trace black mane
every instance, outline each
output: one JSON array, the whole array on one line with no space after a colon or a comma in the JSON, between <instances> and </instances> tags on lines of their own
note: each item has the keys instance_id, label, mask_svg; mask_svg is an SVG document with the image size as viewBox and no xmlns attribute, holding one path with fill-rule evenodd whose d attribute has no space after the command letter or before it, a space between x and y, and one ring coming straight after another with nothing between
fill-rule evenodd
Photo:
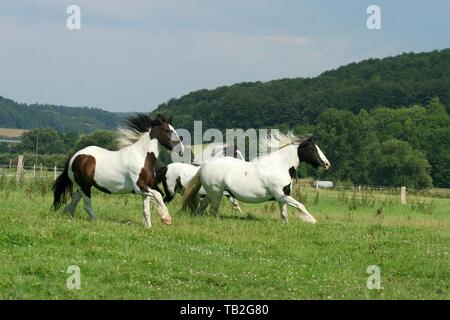
<instances>
[{"instance_id":1,"label":"black mane","mask_svg":"<svg viewBox=\"0 0 450 320\"><path fill-rule=\"evenodd\" d=\"M144 133L149 131L153 127L159 125L163 123L171 123L171 119L168 118L161 114L157 114L154 119L150 118L147 114L141 113L136 113L136 114L125 119L122 124L122 128L128 129L138 133Z\"/></svg>"}]
</instances>

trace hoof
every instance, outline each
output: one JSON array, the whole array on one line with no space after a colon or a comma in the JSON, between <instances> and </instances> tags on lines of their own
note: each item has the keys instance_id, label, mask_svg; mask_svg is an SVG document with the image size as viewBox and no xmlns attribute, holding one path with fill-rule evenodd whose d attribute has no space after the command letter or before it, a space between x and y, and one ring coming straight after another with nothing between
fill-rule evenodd
<instances>
[{"instance_id":1,"label":"hoof","mask_svg":"<svg viewBox=\"0 0 450 320\"><path fill-rule=\"evenodd\" d=\"M317 220L313 218L311 219L306 220L306 222L313 224L316 224L317 222Z\"/></svg>"},{"instance_id":2,"label":"hoof","mask_svg":"<svg viewBox=\"0 0 450 320\"><path fill-rule=\"evenodd\" d=\"M144 220L144 224L143 222L145 228L148 229L152 227L152 224L151 223L146 221L147 220Z\"/></svg>"},{"instance_id":3,"label":"hoof","mask_svg":"<svg viewBox=\"0 0 450 320\"><path fill-rule=\"evenodd\" d=\"M163 224L169 225L173 224L172 223L171 219L163 218L162 220Z\"/></svg>"},{"instance_id":4,"label":"hoof","mask_svg":"<svg viewBox=\"0 0 450 320\"><path fill-rule=\"evenodd\" d=\"M316 224L317 222L317 221L314 217L310 216L311 217L300 216L300 217L304 222L312 224Z\"/></svg>"}]
</instances>

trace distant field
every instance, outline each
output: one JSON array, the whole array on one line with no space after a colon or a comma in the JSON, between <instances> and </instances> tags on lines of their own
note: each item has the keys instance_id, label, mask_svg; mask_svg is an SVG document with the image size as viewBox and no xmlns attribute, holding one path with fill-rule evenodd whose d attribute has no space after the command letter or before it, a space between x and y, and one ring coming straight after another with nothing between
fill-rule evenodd
<instances>
[{"instance_id":1,"label":"distant field","mask_svg":"<svg viewBox=\"0 0 450 320\"><path fill-rule=\"evenodd\" d=\"M0 128L0 137L17 138L21 137L23 133L27 132L28 130L19 129L5 128Z\"/></svg>"},{"instance_id":2,"label":"distant field","mask_svg":"<svg viewBox=\"0 0 450 320\"><path fill-rule=\"evenodd\" d=\"M241 204L244 214L231 212L228 202L222 201L222 218L218 220L210 216L193 216L179 212L180 196L169 207L174 224L166 227L159 221L156 211L152 209L153 229L143 229L140 198L132 195L112 196L94 193L94 204L99 220L90 222L80 206L74 219L69 218L62 213L48 212L52 198L49 189L51 180L27 179L17 187L11 178L0 178L0 299L123 299L216 299L426 299L450 299L450 265L449 254L450 232L450 197L431 197L421 194L410 196L408 205L400 205L398 195L379 192L326 191L321 189L318 195L310 188L303 188L300 197L310 211L319 220L317 225L304 224L290 208L289 224L281 224L277 207L269 203L259 205ZM75 264L81 269L81 290L66 289L67 267ZM382 290L369 290L366 285L369 265L380 266Z\"/></svg>"}]
</instances>

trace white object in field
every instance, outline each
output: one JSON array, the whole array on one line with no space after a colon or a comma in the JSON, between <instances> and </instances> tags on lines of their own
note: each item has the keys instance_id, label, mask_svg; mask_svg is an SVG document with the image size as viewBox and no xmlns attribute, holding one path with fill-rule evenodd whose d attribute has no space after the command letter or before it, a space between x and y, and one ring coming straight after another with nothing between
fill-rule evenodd
<instances>
[{"instance_id":1,"label":"white object in field","mask_svg":"<svg viewBox=\"0 0 450 320\"><path fill-rule=\"evenodd\" d=\"M23 155L19 155L18 158L16 174L16 181L18 184L20 180L20 176L22 172L23 168L23 161L24 157Z\"/></svg>"},{"instance_id":2,"label":"white object in field","mask_svg":"<svg viewBox=\"0 0 450 320\"><path fill-rule=\"evenodd\" d=\"M404 186L402 186L400 190L400 196L401 204L406 204L406 187Z\"/></svg>"},{"instance_id":3,"label":"white object in field","mask_svg":"<svg viewBox=\"0 0 450 320\"><path fill-rule=\"evenodd\" d=\"M333 182L331 181L321 181L315 180L317 181L313 181L313 187L318 188L333 188L334 186Z\"/></svg>"}]
</instances>

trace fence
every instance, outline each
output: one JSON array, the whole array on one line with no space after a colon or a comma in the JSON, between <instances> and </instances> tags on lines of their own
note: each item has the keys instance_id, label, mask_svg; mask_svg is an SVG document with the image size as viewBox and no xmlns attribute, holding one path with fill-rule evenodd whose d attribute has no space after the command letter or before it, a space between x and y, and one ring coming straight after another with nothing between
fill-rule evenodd
<instances>
[{"instance_id":1,"label":"fence","mask_svg":"<svg viewBox=\"0 0 450 320\"><path fill-rule=\"evenodd\" d=\"M18 182L22 179L29 178L34 178L38 177L43 178L52 176L55 181L57 177L63 170L63 168L59 168L56 164L52 167L47 167L42 164L35 164L31 166L23 166L24 160L23 156L19 156L17 160L13 162L11 158L8 164L0 164L0 175L3 175L7 177L16 177L16 181Z\"/></svg>"},{"instance_id":2,"label":"fence","mask_svg":"<svg viewBox=\"0 0 450 320\"><path fill-rule=\"evenodd\" d=\"M331 188L327 188L327 196L339 198L341 193L349 191L353 193L368 193L377 197L377 193L381 198L381 194L384 196L389 195L393 197L398 197L401 204L405 204L409 202L408 198L431 197L450 198L450 189L415 189L407 188L403 186L399 187L392 187L369 185L362 185L352 186L339 184ZM23 156L19 156L17 161L10 160L8 164L0 164L0 176L12 177L16 177L16 183L22 179L33 178L48 178L52 177L55 180L63 170L55 164L53 167L47 167L42 165L42 163L29 166L23 166L24 161ZM321 192L321 188L297 179L293 180L293 191L300 194L302 191L317 192Z\"/></svg>"}]
</instances>

